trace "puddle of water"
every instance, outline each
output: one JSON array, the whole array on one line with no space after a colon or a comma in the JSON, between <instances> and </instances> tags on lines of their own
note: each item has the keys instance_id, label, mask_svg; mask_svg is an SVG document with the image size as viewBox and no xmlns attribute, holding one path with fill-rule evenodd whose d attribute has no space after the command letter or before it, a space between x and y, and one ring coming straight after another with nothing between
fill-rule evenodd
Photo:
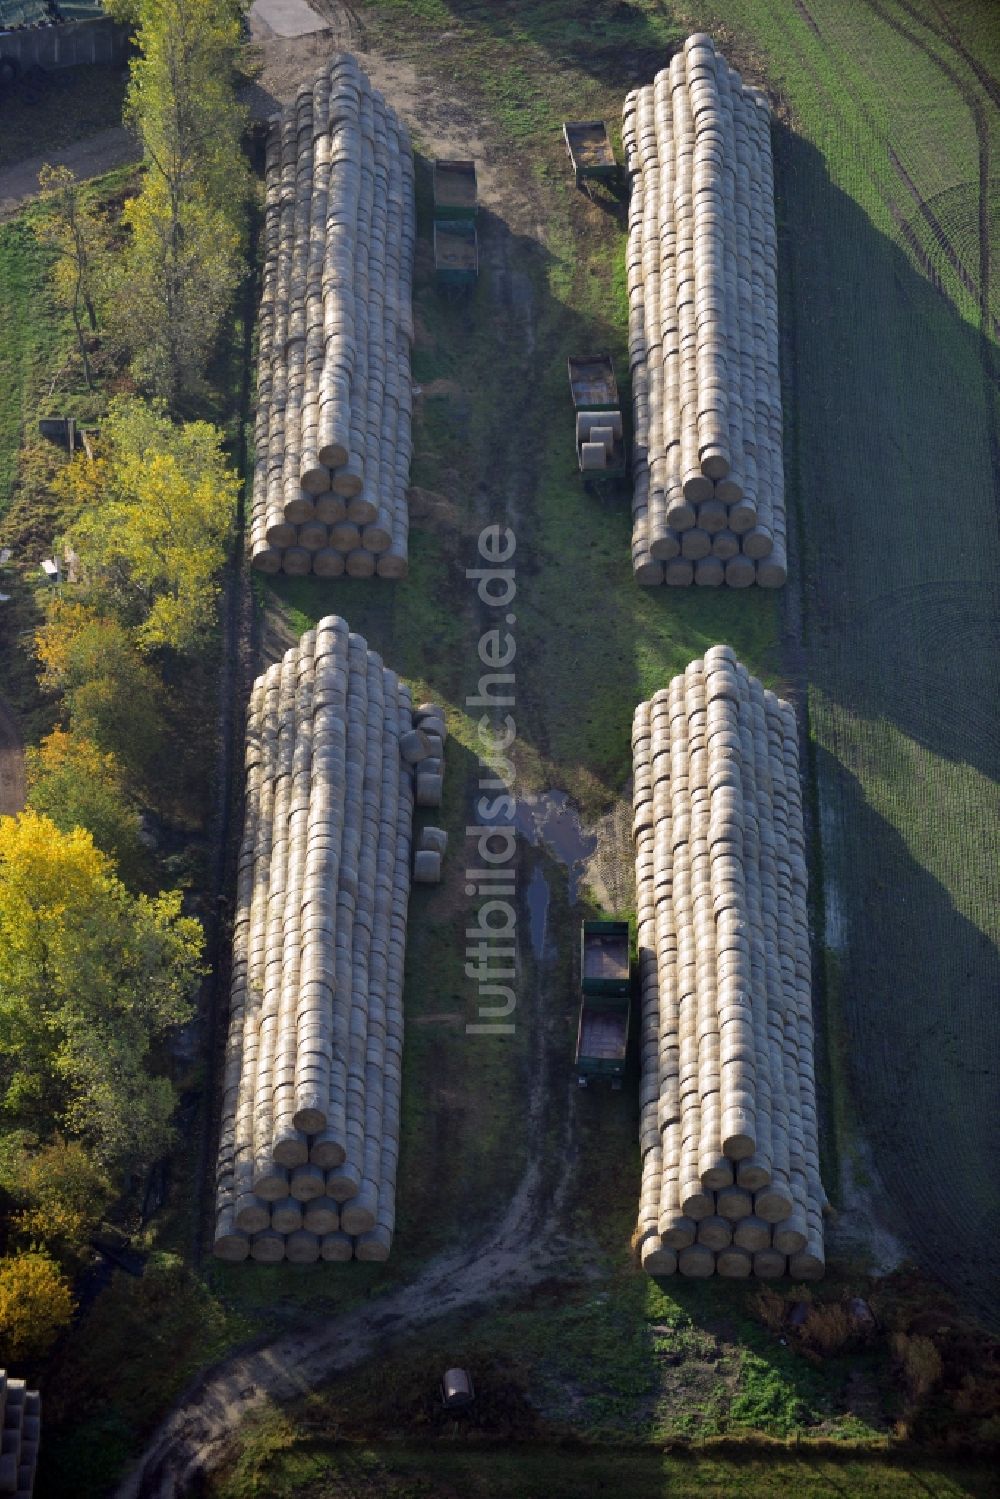
<instances>
[{"instance_id":1,"label":"puddle of water","mask_svg":"<svg viewBox=\"0 0 1000 1499\"><path fill-rule=\"evenodd\" d=\"M529 915L529 931L532 951L537 962L541 962L545 956L547 917L550 898L549 884L540 866L536 864L527 887L526 898Z\"/></svg>"},{"instance_id":2,"label":"puddle of water","mask_svg":"<svg viewBox=\"0 0 1000 1499\"><path fill-rule=\"evenodd\" d=\"M538 794L526 794L518 800L514 821L515 829L534 847L543 846L547 852L567 869L569 902L575 904L587 864L597 847L597 835L582 828L577 810L570 803L568 792L551 791Z\"/></svg>"}]
</instances>

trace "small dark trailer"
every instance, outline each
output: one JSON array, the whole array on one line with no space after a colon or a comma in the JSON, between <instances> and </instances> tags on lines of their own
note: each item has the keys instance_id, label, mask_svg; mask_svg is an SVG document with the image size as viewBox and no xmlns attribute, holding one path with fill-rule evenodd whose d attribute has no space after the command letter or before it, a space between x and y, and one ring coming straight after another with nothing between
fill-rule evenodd
<instances>
[{"instance_id":1,"label":"small dark trailer","mask_svg":"<svg viewBox=\"0 0 1000 1499\"><path fill-rule=\"evenodd\" d=\"M467 219L458 221L435 222L433 231L435 278L438 285L449 291L466 291L474 286L478 277L478 242L475 224Z\"/></svg>"},{"instance_id":2,"label":"small dark trailer","mask_svg":"<svg viewBox=\"0 0 1000 1499\"><path fill-rule=\"evenodd\" d=\"M588 180L597 180L614 189L620 181L620 173L606 125L603 120L564 122L563 133L567 151L574 171L576 186L580 187Z\"/></svg>"},{"instance_id":3,"label":"small dark trailer","mask_svg":"<svg viewBox=\"0 0 1000 1499\"><path fill-rule=\"evenodd\" d=\"M437 159L433 163L433 217L435 222L474 221L477 215L478 207L476 166L474 161Z\"/></svg>"},{"instance_id":4,"label":"small dark trailer","mask_svg":"<svg viewBox=\"0 0 1000 1499\"><path fill-rule=\"evenodd\" d=\"M620 1088L625 1069L631 1002L630 941L629 923L620 921L583 921L581 929L581 995L576 1052L576 1069L579 1086L586 1087L591 1079L608 1079L614 1089Z\"/></svg>"}]
</instances>

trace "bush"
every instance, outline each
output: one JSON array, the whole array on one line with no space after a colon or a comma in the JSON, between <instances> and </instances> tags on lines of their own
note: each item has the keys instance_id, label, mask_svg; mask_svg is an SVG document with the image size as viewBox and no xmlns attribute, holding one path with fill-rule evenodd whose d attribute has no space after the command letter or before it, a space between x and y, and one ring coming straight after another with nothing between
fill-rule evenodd
<instances>
[{"instance_id":1,"label":"bush","mask_svg":"<svg viewBox=\"0 0 1000 1499\"><path fill-rule=\"evenodd\" d=\"M893 1352L900 1366L909 1398L916 1405L923 1403L941 1381L943 1365L939 1351L929 1337L922 1335L909 1335L897 1332L892 1339Z\"/></svg>"},{"instance_id":2,"label":"bush","mask_svg":"<svg viewBox=\"0 0 1000 1499\"><path fill-rule=\"evenodd\" d=\"M83 1252L89 1238L99 1225L114 1192L108 1178L79 1142L70 1142L58 1137L52 1143L33 1150L23 1146L4 1155L3 1185L20 1207L10 1218L15 1231L34 1245L41 1245L59 1258L75 1258Z\"/></svg>"},{"instance_id":3,"label":"bush","mask_svg":"<svg viewBox=\"0 0 1000 1499\"><path fill-rule=\"evenodd\" d=\"M0 1259L0 1362L8 1365L44 1355L48 1351L58 1334L71 1320L74 1308L69 1282L49 1255L38 1249Z\"/></svg>"}]
</instances>

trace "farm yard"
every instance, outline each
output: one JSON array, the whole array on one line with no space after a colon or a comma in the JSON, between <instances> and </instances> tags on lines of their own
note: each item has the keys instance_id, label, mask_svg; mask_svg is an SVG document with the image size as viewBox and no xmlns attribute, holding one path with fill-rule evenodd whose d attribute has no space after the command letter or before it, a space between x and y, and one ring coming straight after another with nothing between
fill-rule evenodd
<instances>
[{"instance_id":1,"label":"farm yard","mask_svg":"<svg viewBox=\"0 0 1000 1499\"><path fill-rule=\"evenodd\" d=\"M651 0L592 5L412 0L349 7L322 0L328 31L258 43L250 101L257 116L293 99L333 51L347 46L411 134L415 153L414 384L408 577L265 576L232 562L196 685L215 715L157 813L161 857L183 865L194 909L235 902L243 784L243 716L253 680L328 615L342 615L421 700L443 703L449 738L440 825L450 836L443 881L410 894L395 1241L384 1265L222 1264L211 1255L232 932L208 921L211 980L170 1066L180 1088L181 1132L142 1184L143 1208L118 1215L146 1269L98 1277L51 1357L27 1371L45 1400L38 1493L166 1493L578 1494L628 1484L666 1493L987 1494L999 1407L993 1262L1000 1217L996 1178L998 713L994 659L998 642L997 226L1000 42L985 2L735 0L676 10ZM621 1093L577 1089L572 1058L579 990L572 956L582 915L636 916L631 798L633 712L718 642L797 711L804 785L821 1175L835 1213L825 1221L827 1278L814 1284L649 1279L629 1252L640 1189L638 1034ZM591 487L578 470L566 355L609 350L630 411L625 195L576 189L560 133L563 119L607 119L619 161L625 94L648 85L689 32L701 29L771 102L789 579L783 589L640 588L633 579L631 481ZM37 415L68 411L89 423L101 406L75 368L73 324L50 300L30 208L0 230L0 293L12 333L0 351L0 543L17 548L13 612L2 616L6 758L50 731L55 711L24 641L40 617L29 574L69 522L52 478L62 459L34 436ZM465 970L482 748L478 735L479 637L497 622L465 570L482 565L476 540L490 523L514 531L515 747L519 977L512 1033L476 1036L476 989ZM253 483L253 314L261 294L262 242L227 315L206 398L245 483ZM471 293L449 299L434 282L432 160L476 159L479 280ZM456 1361L473 1370L479 1395L462 1428L434 1399L442 1371ZM130 167L88 189L112 210L135 184ZM181 744L188 696L168 713L167 744ZM209 764L186 820L176 809ZM266 160L260 135L251 150L259 186Z\"/></svg>"}]
</instances>

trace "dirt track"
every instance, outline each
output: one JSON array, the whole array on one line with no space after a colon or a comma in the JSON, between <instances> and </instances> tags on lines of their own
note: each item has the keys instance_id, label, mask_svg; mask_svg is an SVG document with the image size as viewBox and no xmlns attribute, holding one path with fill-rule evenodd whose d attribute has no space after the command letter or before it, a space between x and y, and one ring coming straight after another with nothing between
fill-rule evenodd
<instances>
[{"instance_id":1,"label":"dirt track","mask_svg":"<svg viewBox=\"0 0 1000 1499\"><path fill-rule=\"evenodd\" d=\"M14 715L4 700L0 697L0 815L15 815L24 808L26 796L24 753L21 737Z\"/></svg>"}]
</instances>

